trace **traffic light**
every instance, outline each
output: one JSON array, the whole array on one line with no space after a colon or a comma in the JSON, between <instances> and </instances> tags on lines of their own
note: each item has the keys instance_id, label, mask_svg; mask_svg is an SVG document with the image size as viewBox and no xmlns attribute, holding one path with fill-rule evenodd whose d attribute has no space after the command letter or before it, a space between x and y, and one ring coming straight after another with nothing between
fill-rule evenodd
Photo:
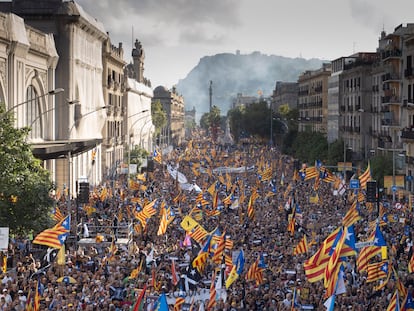
<instances>
[{"instance_id":1,"label":"traffic light","mask_svg":"<svg viewBox=\"0 0 414 311\"><path fill-rule=\"evenodd\" d=\"M369 202L373 203L376 202L377 198L376 191L377 193L377 182L375 181L369 181L367 182L366 195L366 201Z\"/></svg>"},{"instance_id":2,"label":"traffic light","mask_svg":"<svg viewBox=\"0 0 414 311\"><path fill-rule=\"evenodd\" d=\"M89 183L87 182L81 182L79 183L79 187L78 202L81 203L89 203Z\"/></svg>"}]
</instances>

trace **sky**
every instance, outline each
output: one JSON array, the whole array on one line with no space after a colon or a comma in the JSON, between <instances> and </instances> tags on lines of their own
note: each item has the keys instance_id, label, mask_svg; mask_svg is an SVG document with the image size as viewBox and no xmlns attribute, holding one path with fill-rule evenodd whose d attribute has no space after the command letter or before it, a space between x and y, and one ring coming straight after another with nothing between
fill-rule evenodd
<instances>
[{"instance_id":1,"label":"sky","mask_svg":"<svg viewBox=\"0 0 414 311\"><path fill-rule=\"evenodd\" d=\"M277 55L289 57L317 58L331 60L358 52L374 52L378 45L378 39L382 30L391 33L398 25L414 22L414 0L408 0L244 0L75 0L91 16L102 22L111 39L112 44L116 46L122 41L124 49L124 57L127 62L131 61L132 42L137 39L141 42L145 52L145 67L144 76L150 80L153 88L162 85L170 88L186 77L202 57L222 53L235 53L238 49L242 55L257 51L269 55Z\"/></svg>"}]
</instances>

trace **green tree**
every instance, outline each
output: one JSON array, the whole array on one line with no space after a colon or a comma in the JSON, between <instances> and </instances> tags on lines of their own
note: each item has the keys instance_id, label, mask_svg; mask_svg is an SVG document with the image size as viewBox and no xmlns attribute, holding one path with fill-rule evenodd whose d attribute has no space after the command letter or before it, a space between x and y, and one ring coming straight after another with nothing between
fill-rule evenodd
<instances>
[{"instance_id":1,"label":"green tree","mask_svg":"<svg viewBox=\"0 0 414 311\"><path fill-rule=\"evenodd\" d=\"M244 133L244 126L243 122L244 114L244 106L239 106L235 108L228 111L227 117L229 118L229 124L231 133L234 138L235 142L238 142L243 135Z\"/></svg>"},{"instance_id":2,"label":"green tree","mask_svg":"<svg viewBox=\"0 0 414 311\"><path fill-rule=\"evenodd\" d=\"M137 164L139 168L142 164L142 159L145 159L149 154L147 150L135 144L134 149L133 149L129 152L131 152L130 157L130 164ZM127 156L128 158L127 152L125 162L127 162L128 161Z\"/></svg>"},{"instance_id":3,"label":"green tree","mask_svg":"<svg viewBox=\"0 0 414 311\"><path fill-rule=\"evenodd\" d=\"M201 116L200 121L200 127L205 130L208 131L209 127L209 113L205 113Z\"/></svg>"},{"instance_id":4,"label":"green tree","mask_svg":"<svg viewBox=\"0 0 414 311\"><path fill-rule=\"evenodd\" d=\"M160 100L158 100L151 103L151 114L153 125L154 123L155 131L154 136L158 137L161 132L161 129L166 126L167 122L167 115L163 108L162 104L161 104Z\"/></svg>"},{"instance_id":5,"label":"green tree","mask_svg":"<svg viewBox=\"0 0 414 311\"><path fill-rule=\"evenodd\" d=\"M392 155L377 155L379 156L375 156L370 159L370 164L372 176L374 180L376 180L380 187L384 187L384 176L388 176L392 175L393 172L392 163L393 162Z\"/></svg>"},{"instance_id":6,"label":"green tree","mask_svg":"<svg viewBox=\"0 0 414 311\"><path fill-rule=\"evenodd\" d=\"M14 116L10 113L5 114L5 108L0 104L0 227L10 227L10 232L15 234L26 233L32 231L36 233L52 225L51 214L54 202L50 195L51 190L53 190L53 183L51 182L49 172L43 168L40 161L34 157L30 145L25 141L30 130L29 128L21 128L19 129L14 127Z\"/></svg>"}]
</instances>

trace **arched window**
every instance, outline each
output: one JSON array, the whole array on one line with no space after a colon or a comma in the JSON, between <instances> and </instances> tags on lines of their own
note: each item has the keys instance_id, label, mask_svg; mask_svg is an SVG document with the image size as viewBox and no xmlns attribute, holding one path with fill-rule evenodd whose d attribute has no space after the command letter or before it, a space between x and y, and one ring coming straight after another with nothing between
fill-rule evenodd
<instances>
[{"instance_id":1,"label":"arched window","mask_svg":"<svg viewBox=\"0 0 414 311\"><path fill-rule=\"evenodd\" d=\"M28 137L32 139L41 137L41 128L40 107L39 97L35 88L31 85L27 88L26 99L27 102L26 107L26 113L25 118L26 122L25 125L32 128Z\"/></svg>"}]
</instances>

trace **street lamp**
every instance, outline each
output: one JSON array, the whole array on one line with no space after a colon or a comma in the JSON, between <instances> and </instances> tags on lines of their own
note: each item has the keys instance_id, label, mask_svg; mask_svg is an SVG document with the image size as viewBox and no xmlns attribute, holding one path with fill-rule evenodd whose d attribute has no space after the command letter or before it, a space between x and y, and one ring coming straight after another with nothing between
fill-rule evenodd
<instances>
[{"instance_id":1,"label":"street lamp","mask_svg":"<svg viewBox=\"0 0 414 311\"><path fill-rule=\"evenodd\" d=\"M24 101L13 106L0 115L0 121L4 119L7 115L9 113L15 109L23 105L32 101L34 99L31 99ZM34 98L37 99L42 98L50 95L53 96L60 93L64 92L64 89L62 88L56 88L58 89L51 90L44 94L40 95Z\"/></svg>"},{"instance_id":2,"label":"street lamp","mask_svg":"<svg viewBox=\"0 0 414 311\"><path fill-rule=\"evenodd\" d=\"M44 115L47 113L52 111L56 109L55 108L54 106L53 108L51 108L43 112L33 120L29 126L31 129L35 123ZM79 100L74 100L70 101L66 101L67 104L70 105L79 103Z\"/></svg>"},{"instance_id":3,"label":"street lamp","mask_svg":"<svg viewBox=\"0 0 414 311\"><path fill-rule=\"evenodd\" d=\"M70 136L71 138L71 133L76 124L83 118L94 113L108 108L110 106L104 106L96 109L85 114L80 116L77 120L75 120L73 125L69 128L68 135L68 142L69 146L67 155L68 167L68 181L67 185L68 197L67 204L68 214L71 215L71 202L72 198L71 193L71 186L72 176L71 171L72 155L70 145L71 145ZM78 100L77 103L79 102Z\"/></svg>"},{"instance_id":4,"label":"street lamp","mask_svg":"<svg viewBox=\"0 0 414 311\"><path fill-rule=\"evenodd\" d=\"M140 118L139 118L133 122L131 126L128 129L128 166L127 170L128 176L127 181L128 179L128 188L129 186L130 166L131 156L130 158L131 148L131 131L135 124L141 120L148 117L149 116L144 116ZM132 115L130 117L144 113L148 111L148 109L144 110L142 110L142 111Z\"/></svg>"}]
</instances>

